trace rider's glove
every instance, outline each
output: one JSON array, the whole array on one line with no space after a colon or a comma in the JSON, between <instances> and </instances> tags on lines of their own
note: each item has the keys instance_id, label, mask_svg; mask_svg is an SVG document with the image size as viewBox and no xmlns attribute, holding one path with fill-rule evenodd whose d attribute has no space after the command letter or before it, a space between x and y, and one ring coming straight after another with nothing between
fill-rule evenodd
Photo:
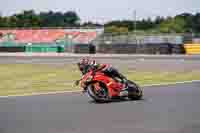
<instances>
[{"instance_id":1,"label":"rider's glove","mask_svg":"<svg viewBox=\"0 0 200 133\"><path fill-rule=\"evenodd\" d=\"M80 80L76 80L75 83L76 87L77 85L78 87Z\"/></svg>"}]
</instances>

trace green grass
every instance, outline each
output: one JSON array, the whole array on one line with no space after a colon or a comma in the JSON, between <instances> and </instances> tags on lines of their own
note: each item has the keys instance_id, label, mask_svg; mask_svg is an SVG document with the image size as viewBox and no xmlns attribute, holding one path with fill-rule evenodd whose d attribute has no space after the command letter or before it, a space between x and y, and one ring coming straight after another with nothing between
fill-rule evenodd
<instances>
[{"instance_id":1,"label":"green grass","mask_svg":"<svg viewBox=\"0 0 200 133\"><path fill-rule=\"evenodd\" d=\"M29 94L34 93L61 91L79 90L79 88L72 85L75 80L80 78L80 73L77 68L77 67L73 65L57 66L56 65L52 66L48 65L22 64L1 64L0 67L0 96ZM180 72L140 72L128 70L124 68L120 70L124 73L122 74L126 75L130 80L133 80L140 85L148 84L163 83L191 80L199 80L200 78L200 71Z\"/></svg>"}]
</instances>

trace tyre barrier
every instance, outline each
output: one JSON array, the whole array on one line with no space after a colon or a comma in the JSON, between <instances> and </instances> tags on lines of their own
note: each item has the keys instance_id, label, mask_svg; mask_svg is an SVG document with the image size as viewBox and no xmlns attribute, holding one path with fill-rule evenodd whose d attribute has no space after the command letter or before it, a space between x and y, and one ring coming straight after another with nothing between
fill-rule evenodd
<instances>
[{"instance_id":1,"label":"tyre barrier","mask_svg":"<svg viewBox=\"0 0 200 133\"><path fill-rule=\"evenodd\" d=\"M168 44L138 44L137 47L136 53L139 54L171 54L171 52L170 48Z\"/></svg>"},{"instance_id":2,"label":"tyre barrier","mask_svg":"<svg viewBox=\"0 0 200 133\"><path fill-rule=\"evenodd\" d=\"M0 52L25 52L26 50L25 46L11 46L13 47L7 46L0 46Z\"/></svg>"},{"instance_id":3,"label":"tyre barrier","mask_svg":"<svg viewBox=\"0 0 200 133\"><path fill-rule=\"evenodd\" d=\"M160 43L162 44L101 44L97 45L97 53L103 53L120 54L182 54L184 53L184 49L182 45L174 44L164 43Z\"/></svg>"},{"instance_id":4,"label":"tyre barrier","mask_svg":"<svg viewBox=\"0 0 200 133\"><path fill-rule=\"evenodd\" d=\"M136 53L137 45L133 44L100 44L98 45L97 46L97 53L103 53L118 54L131 54Z\"/></svg>"},{"instance_id":5,"label":"tyre barrier","mask_svg":"<svg viewBox=\"0 0 200 133\"><path fill-rule=\"evenodd\" d=\"M185 49L183 44L171 44L169 45L170 47L172 55L173 54L185 54Z\"/></svg>"},{"instance_id":6,"label":"tyre barrier","mask_svg":"<svg viewBox=\"0 0 200 133\"><path fill-rule=\"evenodd\" d=\"M72 48L72 52L75 53L89 54L87 53L91 54L95 54L96 52L96 47L92 44L74 44Z\"/></svg>"}]
</instances>

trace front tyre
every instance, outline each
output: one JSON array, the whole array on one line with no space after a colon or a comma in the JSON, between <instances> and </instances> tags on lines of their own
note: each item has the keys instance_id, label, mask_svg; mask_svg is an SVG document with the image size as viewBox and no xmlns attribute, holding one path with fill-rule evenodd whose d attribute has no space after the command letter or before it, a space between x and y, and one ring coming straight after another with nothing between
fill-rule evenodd
<instances>
[{"instance_id":1,"label":"front tyre","mask_svg":"<svg viewBox=\"0 0 200 133\"><path fill-rule=\"evenodd\" d=\"M96 102L102 102L100 103L105 102L109 102L111 101L111 97L110 99L108 91L106 87L103 83L95 82L97 83L92 83L88 85L88 87L87 91L90 97ZM95 87L98 83L98 86L100 89L99 88L97 92L97 89Z\"/></svg>"},{"instance_id":2,"label":"front tyre","mask_svg":"<svg viewBox=\"0 0 200 133\"><path fill-rule=\"evenodd\" d=\"M129 80L127 81L128 83L128 98L132 100L140 100L143 96L143 92L142 88L138 87L140 86L135 83Z\"/></svg>"}]
</instances>

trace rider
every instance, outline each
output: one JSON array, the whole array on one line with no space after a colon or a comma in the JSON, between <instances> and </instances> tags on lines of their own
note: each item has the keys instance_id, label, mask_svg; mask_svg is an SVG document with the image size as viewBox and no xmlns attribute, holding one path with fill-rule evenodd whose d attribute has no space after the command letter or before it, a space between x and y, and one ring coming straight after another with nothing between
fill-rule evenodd
<instances>
[{"instance_id":1,"label":"rider","mask_svg":"<svg viewBox=\"0 0 200 133\"><path fill-rule=\"evenodd\" d=\"M81 71L83 75L87 73L87 72L91 70L94 71L100 71L107 75L107 76L112 77L116 77L122 80L123 83L126 83L127 81L126 77L122 75L122 74L118 72L118 70L107 64L100 64L98 63L94 60L92 60L92 61L87 58L84 58L80 60L81 61L77 63L78 66L80 71ZM78 82L80 81L76 81ZM79 83L75 83L77 84Z\"/></svg>"}]
</instances>

